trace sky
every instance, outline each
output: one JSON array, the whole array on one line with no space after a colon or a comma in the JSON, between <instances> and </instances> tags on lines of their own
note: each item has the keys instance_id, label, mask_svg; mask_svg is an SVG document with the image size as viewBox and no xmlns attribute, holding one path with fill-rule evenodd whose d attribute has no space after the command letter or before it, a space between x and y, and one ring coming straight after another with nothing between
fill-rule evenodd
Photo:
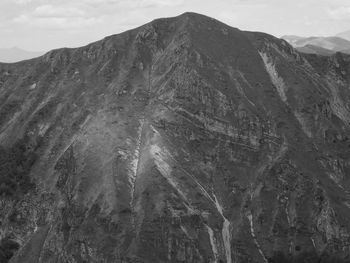
<instances>
[{"instance_id":1,"label":"sky","mask_svg":"<svg viewBox=\"0 0 350 263\"><path fill-rule=\"evenodd\" d=\"M0 48L18 47L32 51L47 51L55 48L66 47L78 47L100 39L106 36L119 33L146 23L157 18L175 16L188 11L204 14L215 18L241 30L262 31L279 37L283 35L318 36L325 36L334 35L340 32L350 30L350 0L217 0L213 1L199 0L0 0Z\"/></svg>"}]
</instances>

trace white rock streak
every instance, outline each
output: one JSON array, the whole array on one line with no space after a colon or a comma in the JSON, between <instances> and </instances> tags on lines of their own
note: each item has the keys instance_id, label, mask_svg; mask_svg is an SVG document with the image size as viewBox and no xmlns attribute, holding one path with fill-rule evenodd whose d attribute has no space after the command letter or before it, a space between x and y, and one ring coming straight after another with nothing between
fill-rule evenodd
<instances>
[{"instance_id":1,"label":"white rock streak","mask_svg":"<svg viewBox=\"0 0 350 263\"><path fill-rule=\"evenodd\" d=\"M131 173L129 173L129 180L131 191L131 196L130 207L134 206L133 205L134 198L135 184L140 156L140 151L142 139L142 133L144 125L144 119L141 119L140 122L137 133L137 138L135 150L132 157L131 166Z\"/></svg>"},{"instance_id":2,"label":"white rock streak","mask_svg":"<svg viewBox=\"0 0 350 263\"><path fill-rule=\"evenodd\" d=\"M181 189L181 186L171 174L172 170L169 163L177 163L176 159L171 155L171 153L164 148L161 148L155 144L150 146L150 152L153 157L158 170L167 180L170 185L177 190L178 194L185 200L187 200L186 195ZM231 250L231 237L230 224L229 220L225 217L223 212L223 208L218 201L215 195L211 196L208 192L195 177L180 166L178 166L181 170L193 180L206 198L211 201L223 219L222 233L222 237L224 245L225 251L226 263L232 263ZM218 253L217 248L214 241L214 234L211 229L209 230L207 225L208 232L214 255Z\"/></svg>"},{"instance_id":3,"label":"white rock streak","mask_svg":"<svg viewBox=\"0 0 350 263\"><path fill-rule=\"evenodd\" d=\"M158 170L161 174L176 191L183 200L187 200L185 193L181 190L181 187L174 177L171 176L172 169L171 168L167 161L168 157L168 156L167 152L162 150L158 145L151 145L150 150L150 152L153 157L153 158Z\"/></svg>"},{"instance_id":4,"label":"white rock streak","mask_svg":"<svg viewBox=\"0 0 350 263\"><path fill-rule=\"evenodd\" d=\"M250 212L247 216L250 224L250 231L253 238L255 244L259 252L266 263L268 263L268 261L263 252L261 249L261 248L258 242L255 234L253 221L253 217L251 213Z\"/></svg>"},{"instance_id":5,"label":"white rock streak","mask_svg":"<svg viewBox=\"0 0 350 263\"><path fill-rule=\"evenodd\" d=\"M37 84L35 83L33 83L29 88L30 90L34 90L36 88Z\"/></svg>"},{"instance_id":6,"label":"white rock streak","mask_svg":"<svg viewBox=\"0 0 350 263\"><path fill-rule=\"evenodd\" d=\"M234 139L233 140L232 143L255 150L259 147L258 139L256 135L252 134L248 136L240 134L238 128L228 123L202 115L204 114L197 115L190 112L183 108L179 108L175 109L171 109L176 113L182 112L191 117L196 119L202 123L202 124L207 130L228 136ZM238 143L236 139L241 139L246 143ZM197 125L187 118L186 119L195 125ZM181 114L182 117L185 118L184 115Z\"/></svg>"},{"instance_id":7,"label":"white rock streak","mask_svg":"<svg viewBox=\"0 0 350 263\"><path fill-rule=\"evenodd\" d=\"M308 123L306 119L304 118L302 114L296 111L295 110L294 115L298 121L301 126L302 129L306 135L310 138L312 137L312 133L309 127L308 128Z\"/></svg>"},{"instance_id":8,"label":"white rock streak","mask_svg":"<svg viewBox=\"0 0 350 263\"><path fill-rule=\"evenodd\" d=\"M273 62L271 62L267 54L263 53L264 52L259 52L260 55L265 65L266 70L269 75L272 82L276 88L280 97L281 98L283 102L287 102L287 98L286 94L287 90L287 86L285 84L283 79L279 76L277 71Z\"/></svg>"},{"instance_id":9,"label":"white rock streak","mask_svg":"<svg viewBox=\"0 0 350 263\"><path fill-rule=\"evenodd\" d=\"M224 215L223 210L214 193L214 199L212 198L202 185L198 182L194 176L187 172L188 171L183 170L185 173L191 177L201 190L204 195L214 204L217 210L224 220L222 230L222 237L225 249L226 262L228 263L232 263L231 252L231 240L230 223Z\"/></svg>"},{"instance_id":10,"label":"white rock streak","mask_svg":"<svg viewBox=\"0 0 350 263\"><path fill-rule=\"evenodd\" d=\"M214 257L214 262L216 263L217 261L218 255L218 251L214 235L214 231L207 225L206 226L208 233L212 250Z\"/></svg>"},{"instance_id":11,"label":"white rock streak","mask_svg":"<svg viewBox=\"0 0 350 263\"><path fill-rule=\"evenodd\" d=\"M39 124L38 127L39 130L38 133L40 136L44 136L44 135L50 126L49 124Z\"/></svg>"},{"instance_id":12,"label":"white rock streak","mask_svg":"<svg viewBox=\"0 0 350 263\"><path fill-rule=\"evenodd\" d=\"M244 90L238 81L238 79L237 81L234 77L234 79L237 89L242 96L253 106L256 107L256 106L247 96L244 91ZM242 72L238 71L237 72L239 76L251 90L255 90L254 89L250 84L245 77Z\"/></svg>"},{"instance_id":13,"label":"white rock streak","mask_svg":"<svg viewBox=\"0 0 350 263\"><path fill-rule=\"evenodd\" d=\"M328 85L331 91L332 95L331 107L333 112L337 116L348 126L350 126L350 115L349 111L345 105L340 93L339 89L330 83Z\"/></svg>"},{"instance_id":14,"label":"white rock streak","mask_svg":"<svg viewBox=\"0 0 350 263\"><path fill-rule=\"evenodd\" d=\"M230 223L224 215L223 213L223 209L219 202L218 201L215 195L214 194L215 204L218 211L221 215L224 221L223 223L222 232L222 236L225 249L225 252L227 263L232 263L231 250L231 240Z\"/></svg>"},{"instance_id":15,"label":"white rock streak","mask_svg":"<svg viewBox=\"0 0 350 263\"><path fill-rule=\"evenodd\" d=\"M311 239L314 249L317 250L314 239L311 237Z\"/></svg>"}]
</instances>

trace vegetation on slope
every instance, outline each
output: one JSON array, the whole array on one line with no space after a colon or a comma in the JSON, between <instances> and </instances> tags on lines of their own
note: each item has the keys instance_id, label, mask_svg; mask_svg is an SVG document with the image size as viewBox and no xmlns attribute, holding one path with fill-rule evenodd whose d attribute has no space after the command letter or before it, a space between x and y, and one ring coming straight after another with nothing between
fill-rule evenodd
<instances>
[{"instance_id":1,"label":"vegetation on slope","mask_svg":"<svg viewBox=\"0 0 350 263\"><path fill-rule=\"evenodd\" d=\"M29 176L30 169L37 157L34 151L33 147L30 146L28 138L24 138L17 141L12 147L8 149L0 146L0 195L8 197L16 198L24 194L29 193L27 192L35 187Z\"/></svg>"}]
</instances>

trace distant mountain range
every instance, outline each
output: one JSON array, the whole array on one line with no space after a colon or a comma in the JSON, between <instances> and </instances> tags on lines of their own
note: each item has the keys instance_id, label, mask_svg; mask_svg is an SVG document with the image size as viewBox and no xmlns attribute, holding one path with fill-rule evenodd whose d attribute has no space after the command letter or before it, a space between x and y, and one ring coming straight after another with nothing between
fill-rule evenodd
<instances>
[{"instance_id":1,"label":"distant mountain range","mask_svg":"<svg viewBox=\"0 0 350 263\"><path fill-rule=\"evenodd\" d=\"M284 39L301 52L306 53L313 54L317 54L327 56L331 55L337 52L340 52L350 54L350 41L344 38L338 36L324 37L302 37L290 35L281 37ZM346 32L339 34L340 35L346 35ZM349 32L348 31L350 37L350 30Z\"/></svg>"},{"instance_id":2,"label":"distant mountain range","mask_svg":"<svg viewBox=\"0 0 350 263\"><path fill-rule=\"evenodd\" d=\"M25 50L15 47L11 48L0 48L0 62L11 63L29 59L34 58L40 56L44 54L44 52L34 52Z\"/></svg>"},{"instance_id":3,"label":"distant mountain range","mask_svg":"<svg viewBox=\"0 0 350 263\"><path fill-rule=\"evenodd\" d=\"M350 42L350 30L346 31L345 31L341 33L337 34L337 36L342 38L345 39L349 40Z\"/></svg>"}]
</instances>

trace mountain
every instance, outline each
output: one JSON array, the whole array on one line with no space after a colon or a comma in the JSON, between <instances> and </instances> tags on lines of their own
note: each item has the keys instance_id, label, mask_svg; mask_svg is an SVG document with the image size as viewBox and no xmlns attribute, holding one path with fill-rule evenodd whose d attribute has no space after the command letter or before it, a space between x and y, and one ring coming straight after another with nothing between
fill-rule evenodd
<instances>
[{"instance_id":1,"label":"mountain","mask_svg":"<svg viewBox=\"0 0 350 263\"><path fill-rule=\"evenodd\" d=\"M287 35L280 37L285 40L293 46L295 46L298 42L299 41L306 39L307 38L303 37L292 35Z\"/></svg>"},{"instance_id":2,"label":"mountain","mask_svg":"<svg viewBox=\"0 0 350 263\"><path fill-rule=\"evenodd\" d=\"M350 30L337 34L337 36L345 39L350 41Z\"/></svg>"},{"instance_id":3,"label":"mountain","mask_svg":"<svg viewBox=\"0 0 350 263\"><path fill-rule=\"evenodd\" d=\"M95 262L348 262L350 254L350 137L350 56L338 53L329 57L299 53L285 41L263 33L240 31L211 18L193 13L186 13L178 17L155 20L143 26L99 41L80 48L53 50L41 57L14 64L0 64L0 164L1 222L0 261L14 263Z\"/></svg>"},{"instance_id":4,"label":"mountain","mask_svg":"<svg viewBox=\"0 0 350 263\"><path fill-rule=\"evenodd\" d=\"M11 48L0 48L0 62L10 63L12 62L16 62L33 58L40 56L44 54L44 52L34 52L28 51L15 47Z\"/></svg>"},{"instance_id":5,"label":"mountain","mask_svg":"<svg viewBox=\"0 0 350 263\"><path fill-rule=\"evenodd\" d=\"M339 52L347 53L350 48L350 41L339 37L308 37L302 38L304 37L290 36L283 36L282 38L284 39L301 52L312 53L324 55L328 54L333 54Z\"/></svg>"},{"instance_id":6,"label":"mountain","mask_svg":"<svg viewBox=\"0 0 350 263\"><path fill-rule=\"evenodd\" d=\"M335 53L331 50L323 48L318 46L312 45L304 45L306 46L296 48L299 52L303 53L312 54L316 54L325 56L329 56L334 54ZM344 53L346 53L345 51Z\"/></svg>"}]
</instances>

